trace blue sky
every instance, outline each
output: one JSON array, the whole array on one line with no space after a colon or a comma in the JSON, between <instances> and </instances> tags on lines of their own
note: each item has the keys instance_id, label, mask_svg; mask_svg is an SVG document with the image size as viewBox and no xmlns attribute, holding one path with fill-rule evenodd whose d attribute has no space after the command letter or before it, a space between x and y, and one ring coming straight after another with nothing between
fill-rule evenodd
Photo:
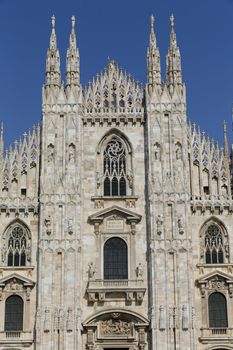
<instances>
[{"instance_id":1,"label":"blue sky","mask_svg":"<svg viewBox=\"0 0 233 350\"><path fill-rule=\"evenodd\" d=\"M177 37L182 56L183 78L187 87L188 118L194 121L212 137L222 142L222 126L224 118L228 124L228 134L231 139L231 110L233 99L233 0L120 0L42 0L38 1L26 0L0 0L0 120L4 122L4 131L6 144L11 143L41 119L41 88L44 81L46 49L48 48L52 14L56 15L56 30L62 63L63 79L65 71L65 56L68 45L72 14L76 16L76 29L81 61L81 80L84 85L98 72L106 66L108 56L117 61L119 65L127 69L139 81L146 83L146 53L149 37L149 17L153 12L155 19L157 42L160 50L163 72L165 67L165 57L169 42L169 15L174 12Z\"/></svg>"}]
</instances>

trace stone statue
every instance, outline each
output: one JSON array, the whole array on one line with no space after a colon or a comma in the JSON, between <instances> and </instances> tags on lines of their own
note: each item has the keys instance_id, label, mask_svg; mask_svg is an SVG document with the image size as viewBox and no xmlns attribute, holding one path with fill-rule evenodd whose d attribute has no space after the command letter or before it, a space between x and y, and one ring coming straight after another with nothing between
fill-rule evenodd
<instances>
[{"instance_id":1,"label":"stone statue","mask_svg":"<svg viewBox=\"0 0 233 350\"><path fill-rule=\"evenodd\" d=\"M163 217L162 215L158 215L156 222L157 224L157 234L160 235L162 234Z\"/></svg>"},{"instance_id":2,"label":"stone statue","mask_svg":"<svg viewBox=\"0 0 233 350\"><path fill-rule=\"evenodd\" d=\"M50 214L46 219L45 217L44 223L44 227L45 225L47 235L50 235L52 231L51 226L51 219Z\"/></svg>"},{"instance_id":3,"label":"stone statue","mask_svg":"<svg viewBox=\"0 0 233 350\"><path fill-rule=\"evenodd\" d=\"M178 224L179 233L182 234L184 234L184 226L182 217L180 217L177 222Z\"/></svg>"},{"instance_id":4,"label":"stone statue","mask_svg":"<svg viewBox=\"0 0 233 350\"><path fill-rule=\"evenodd\" d=\"M141 263L140 262L136 269L136 272L137 278L142 278L143 276L143 268Z\"/></svg>"},{"instance_id":5,"label":"stone statue","mask_svg":"<svg viewBox=\"0 0 233 350\"><path fill-rule=\"evenodd\" d=\"M96 274L96 269L93 262L90 262L88 265L88 278L91 280L95 279L94 278L95 272Z\"/></svg>"}]
</instances>

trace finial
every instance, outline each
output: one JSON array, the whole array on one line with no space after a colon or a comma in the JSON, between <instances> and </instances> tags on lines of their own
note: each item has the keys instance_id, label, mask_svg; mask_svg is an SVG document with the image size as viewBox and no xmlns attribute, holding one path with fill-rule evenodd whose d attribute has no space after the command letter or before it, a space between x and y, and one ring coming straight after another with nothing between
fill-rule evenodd
<instances>
[{"instance_id":1,"label":"finial","mask_svg":"<svg viewBox=\"0 0 233 350\"><path fill-rule=\"evenodd\" d=\"M170 19L171 28L173 29L174 27L174 16L175 15L171 14Z\"/></svg>"},{"instance_id":2,"label":"finial","mask_svg":"<svg viewBox=\"0 0 233 350\"><path fill-rule=\"evenodd\" d=\"M75 16L73 15L71 19L72 21L72 28L74 31L75 25Z\"/></svg>"},{"instance_id":3,"label":"finial","mask_svg":"<svg viewBox=\"0 0 233 350\"><path fill-rule=\"evenodd\" d=\"M228 156L228 145L227 130L227 124L225 120L224 121L224 125L223 123L224 131L224 155L227 156Z\"/></svg>"},{"instance_id":4,"label":"finial","mask_svg":"<svg viewBox=\"0 0 233 350\"><path fill-rule=\"evenodd\" d=\"M51 18L52 28L53 29L55 29L55 18L54 14Z\"/></svg>"},{"instance_id":5,"label":"finial","mask_svg":"<svg viewBox=\"0 0 233 350\"><path fill-rule=\"evenodd\" d=\"M224 127L224 133L226 133L227 129L227 124L225 120L224 121L223 125Z\"/></svg>"},{"instance_id":6,"label":"finial","mask_svg":"<svg viewBox=\"0 0 233 350\"><path fill-rule=\"evenodd\" d=\"M154 18L153 13L150 18L150 23L152 31L154 27Z\"/></svg>"}]
</instances>

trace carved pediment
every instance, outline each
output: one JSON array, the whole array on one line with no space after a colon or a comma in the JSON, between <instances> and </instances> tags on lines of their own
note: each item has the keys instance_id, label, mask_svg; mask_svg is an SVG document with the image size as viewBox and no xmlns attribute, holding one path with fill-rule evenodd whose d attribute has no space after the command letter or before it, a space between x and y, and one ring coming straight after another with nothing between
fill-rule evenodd
<instances>
[{"instance_id":1,"label":"carved pediment","mask_svg":"<svg viewBox=\"0 0 233 350\"><path fill-rule=\"evenodd\" d=\"M212 272L197 280L198 284L206 285L210 283L211 281L214 282L214 281L218 282L224 282L226 285L229 284L233 283L233 277L227 274L217 270L217 271Z\"/></svg>"},{"instance_id":2,"label":"carved pediment","mask_svg":"<svg viewBox=\"0 0 233 350\"><path fill-rule=\"evenodd\" d=\"M221 291L228 290L230 298L231 297L233 297L233 278L227 274L220 271L215 271L213 272L208 274L201 278L197 280L197 282L200 287L202 297L205 298L207 292L207 294L213 291Z\"/></svg>"},{"instance_id":3,"label":"carved pediment","mask_svg":"<svg viewBox=\"0 0 233 350\"><path fill-rule=\"evenodd\" d=\"M137 223L141 221L141 215L139 215L127 209L116 206L112 206L112 207L102 210L93 215L89 216L88 221L93 224L98 223L100 224L106 218L110 219L119 218L124 219L129 223L133 223L131 222Z\"/></svg>"},{"instance_id":4,"label":"carved pediment","mask_svg":"<svg viewBox=\"0 0 233 350\"><path fill-rule=\"evenodd\" d=\"M114 332L111 330L116 324L116 328L119 328L119 326L123 321L125 323L125 327L122 328L122 333L128 333L132 323L133 324L139 326L145 326L145 327L149 325L149 321L144 317L140 315L135 312L121 309L114 309L112 310L111 310L100 312L88 318L83 324L84 327L95 326L99 324L104 326L105 327L108 323L109 327L109 332ZM103 331L104 333L108 333L108 332L105 328Z\"/></svg>"},{"instance_id":5,"label":"carved pediment","mask_svg":"<svg viewBox=\"0 0 233 350\"><path fill-rule=\"evenodd\" d=\"M83 324L84 332L87 332L87 345L93 346L94 341L102 345L104 342L108 343L109 341L120 342L127 342L138 341L138 348L143 349L145 344L146 337L146 333L149 323L147 319L140 315L135 312L119 309L110 310L101 312L91 316Z\"/></svg>"},{"instance_id":6,"label":"carved pediment","mask_svg":"<svg viewBox=\"0 0 233 350\"><path fill-rule=\"evenodd\" d=\"M26 288L33 288L35 284L36 283L29 279L19 275L15 273L12 274L1 279L0 280L0 288L4 289L6 291L22 291Z\"/></svg>"}]
</instances>

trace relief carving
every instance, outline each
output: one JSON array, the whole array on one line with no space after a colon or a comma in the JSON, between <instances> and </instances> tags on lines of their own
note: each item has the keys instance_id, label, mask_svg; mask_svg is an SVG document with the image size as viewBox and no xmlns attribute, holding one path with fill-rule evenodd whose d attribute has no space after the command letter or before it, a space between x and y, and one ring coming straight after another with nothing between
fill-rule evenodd
<instances>
[{"instance_id":1,"label":"relief carving","mask_svg":"<svg viewBox=\"0 0 233 350\"><path fill-rule=\"evenodd\" d=\"M21 291L23 290L23 286L18 282L16 278L12 279L6 286L6 290L9 291Z\"/></svg>"},{"instance_id":2,"label":"relief carving","mask_svg":"<svg viewBox=\"0 0 233 350\"><path fill-rule=\"evenodd\" d=\"M208 281L207 288L208 289L224 289L226 288L226 284L224 280L221 279L221 281L217 276L213 279Z\"/></svg>"},{"instance_id":3,"label":"relief carving","mask_svg":"<svg viewBox=\"0 0 233 350\"><path fill-rule=\"evenodd\" d=\"M132 324L125 321L119 320L110 319L110 320L101 321L101 331L102 335L115 335L113 336L131 335L132 331Z\"/></svg>"},{"instance_id":4,"label":"relief carving","mask_svg":"<svg viewBox=\"0 0 233 350\"><path fill-rule=\"evenodd\" d=\"M163 218L163 217L162 215L158 215L156 222L157 224L157 234L160 235L162 234Z\"/></svg>"},{"instance_id":5,"label":"relief carving","mask_svg":"<svg viewBox=\"0 0 233 350\"><path fill-rule=\"evenodd\" d=\"M47 234L47 235L51 235L52 231L52 227L50 226L52 226L52 222L51 217L49 214L48 217L45 218L44 222L45 230Z\"/></svg>"},{"instance_id":6,"label":"relief carving","mask_svg":"<svg viewBox=\"0 0 233 350\"><path fill-rule=\"evenodd\" d=\"M93 262L90 262L88 265L88 276L89 280L93 280L96 273L96 268Z\"/></svg>"}]
</instances>

